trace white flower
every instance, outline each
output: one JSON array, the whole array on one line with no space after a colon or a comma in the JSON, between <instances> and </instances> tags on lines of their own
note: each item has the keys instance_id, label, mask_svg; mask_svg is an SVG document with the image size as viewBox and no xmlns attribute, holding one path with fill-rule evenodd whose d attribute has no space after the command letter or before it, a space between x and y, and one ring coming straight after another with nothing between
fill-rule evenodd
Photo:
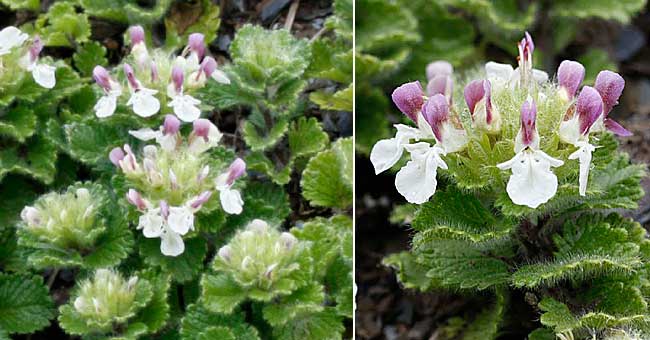
<instances>
[{"instance_id":1,"label":"white flower","mask_svg":"<svg viewBox=\"0 0 650 340\"><path fill-rule=\"evenodd\" d=\"M496 86L514 87L519 86L521 73L519 68L513 69L512 65L493 62L489 62L485 64L486 75L489 81ZM542 70L532 69L532 76L535 81L540 84L546 82L548 79L548 74Z\"/></svg>"},{"instance_id":2,"label":"white flower","mask_svg":"<svg viewBox=\"0 0 650 340\"><path fill-rule=\"evenodd\" d=\"M192 122L199 118L201 111L197 106L202 102L189 95L184 95L181 93L174 96L168 106L173 108L174 114L180 119L185 122Z\"/></svg>"},{"instance_id":3,"label":"white flower","mask_svg":"<svg viewBox=\"0 0 650 340\"><path fill-rule=\"evenodd\" d=\"M113 115L116 109L117 105L117 99L121 93L121 92L113 92L101 97L97 102L93 108L97 117L100 118L105 118Z\"/></svg>"},{"instance_id":4,"label":"white flower","mask_svg":"<svg viewBox=\"0 0 650 340\"><path fill-rule=\"evenodd\" d=\"M558 185L558 179L549 168L563 165L562 161L551 157L539 149L539 137L536 127L536 107L533 99L529 98L521 107L521 126L515 141L515 149L516 155L510 160L496 165L499 169L504 170L511 169L512 173L507 184L506 190L513 203L527 206L531 208L536 208L540 205L549 201L556 193Z\"/></svg>"},{"instance_id":5,"label":"white flower","mask_svg":"<svg viewBox=\"0 0 650 340\"><path fill-rule=\"evenodd\" d=\"M215 188L219 191L221 204L224 211L230 214L239 214L242 212L244 203L238 190L232 189L232 187L236 179L242 176L245 172L246 167L245 162L238 157L230 166L227 172L223 173L216 178L215 183Z\"/></svg>"},{"instance_id":6,"label":"white flower","mask_svg":"<svg viewBox=\"0 0 650 340\"><path fill-rule=\"evenodd\" d=\"M535 208L551 199L555 195L558 186L558 182L557 178L550 169L551 166L556 167L563 165L562 161L551 157L542 151L526 148L518 153L510 160L497 165L500 170L512 169L512 174L508 182L506 190L513 203L527 206L531 208Z\"/></svg>"},{"instance_id":7,"label":"white flower","mask_svg":"<svg viewBox=\"0 0 650 340\"><path fill-rule=\"evenodd\" d=\"M40 53L43 47L43 43L38 36L35 36L27 54L22 57L19 61L19 65L26 70L31 72L36 83L45 88L52 89L56 83L55 74L56 68L52 66L38 62Z\"/></svg>"},{"instance_id":8,"label":"white flower","mask_svg":"<svg viewBox=\"0 0 650 340\"><path fill-rule=\"evenodd\" d=\"M17 28L13 26L8 26L0 31L0 56L10 53L10 50L16 47L20 46L28 39L28 35Z\"/></svg>"},{"instance_id":9,"label":"white flower","mask_svg":"<svg viewBox=\"0 0 650 340\"><path fill-rule=\"evenodd\" d=\"M140 89L133 91L131 96L126 105L132 105L133 111L139 116L144 118L149 117L155 114L159 111L160 107L160 103L156 97L154 96L158 91L142 87Z\"/></svg>"},{"instance_id":10,"label":"white flower","mask_svg":"<svg viewBox=\"0 0 650 340\"><path fill-rule=\"evenodd\" d=\"M162 253L167 256L178 256L184 252L184 245L182 236L194 229L194 213L190 206L174 207L169 207L162 201L160 207L151 208L141 215L137 229L143 231L143 235L148 238L161 238L161 244L160 248Z\"/></svg>"},{"instance_id":11,"label":"white flower","mask_svg":"<svg viewBox=\"0 0 650 340\"><path fill-rule=\"evenodd\" d=\"M387 170L397 163L403 154L404 146L409 144L411 139L418 139L421 133L418 129L401 124L396 124L395 127L397 130L395 137L378 141L373 147L370 154L370 159L374 167L376 175Z\"/></svg>"},{"instance_id":12,"label":"white flower","mask_svg":"<svg viewBox=\"0 0 650 340\"><path fill-rule=\"evenodd\" d=\"M217 146L222 137L222 134L214 124L208 120L199 118L193 122L193 131L190 136L189 141L189 151L195 154L199 154L213 147Z\"/></svg>"},{"instance_id":13,"label":"white flower","mask_svg":"<svg viewBox=\"0 0 650 340\"><path fill-rule=\"evenodd\" d=\"M395 180L395 185L399 193L403 195L409 203L420 204L427 202L435 192L437 185L437 168L447 169L447 165L439 155L445 155L445 151L437 145L432 147L427 143L421 142L403 146L411 155L411 159L397 174Z\"/></svg>"},{"instance_id":14,"label":"white flower","mask_svg":"<svg viewBox=\"0 0 650 340\"><path fill-rule=\"evenodd\" d=\"M588 182L589 171L591 166L592 154L596 147L584 141L582 141L575 144L579 147L577 151L573 152L568 158L572 160L577 158L579 161L579 193L582 197L586 195L586 190Z\"/></svg>"}]
</instances>

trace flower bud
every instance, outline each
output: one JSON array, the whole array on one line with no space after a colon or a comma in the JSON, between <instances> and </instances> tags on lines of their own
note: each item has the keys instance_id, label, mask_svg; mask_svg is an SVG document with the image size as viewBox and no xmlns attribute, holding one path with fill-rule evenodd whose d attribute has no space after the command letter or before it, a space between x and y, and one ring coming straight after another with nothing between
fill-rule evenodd
<instances>
[{"instance_id":1,"label":"flower bud","mask_svg":"<svg viewBox=\"0 0 650 340\"><path fill-rule=\"evenodd\" d=\"M453 66L448 62L443 60L440 60L429 63L426 68L426 75L428 80L430 80L437 76L441 75L446 76L451 76L453 73Z\"/></svg>"},{"instance_id":2,"label":"flower bud","mask_svg":"<svg viewBox=\"0 0 650 340\"><path fill-rule=\"evenodd\" d=\"M585 69L580 63L573 61L567 60L563 60L558 68L557 75L558 81L561 91L561 96L567 101L573 98L578 88L584 79L585 73Z\"/></svg>"},{"instance_id":3,"label":"flower bud","mask_svg":"<svg viewBox=\"0 0 650 340\"><path fill-rule=\"evenodd\" d=\"M489 80L474 80L467 85L464 90L464 96L473 120L476 125L490 132L495 132L500 130L500 116L497 109L492 105L491 96L491 84Z\"/></svg>"},{"instance_id":4,"label":"flower bud","mask_svg":"<svg viewBox=\"0 0 650 340\"><path fill-rule=\"evenodd\" d=\"M263 220L259 219L253 219L255 220L251 221L247 227L247 230L258 233L266 233L269 227L267 222Z\"/></svg>"},{"instance_id":5,"label":"flower bud","mask_svg":"<svg viewBox=\"0 0 650 340\"><path fill-rule=\"evenodd\" d=\"M521 125L519 134L517 142L521 143L522 148L525 147L538 148L539 138L536 129L536 115L537 111L535 103L532 98L528 98L523 104L521 108ZM516 150L517 153L520 150Z\"/></svg>"},{"instance_id":6,"label":"flower bud","mask_svg":"<svg viewBox=\"0 0 650 340\"><path fill-rule=\"evenodd\" d=\"M204 204L208 201L212 194L212 192L210 191L205 191L199 195L195 200L191 202L190 206L194 209L198 209Z\"/></svg>"},{"instance_id":7,"label":"flower bud","mask_svg":"<svg viewBox=\"0 0 650 340\"><path fill-rule=\"evenodd\" d=\"M179 94L182 92L184 77L183 69L179 66L174 66L172 70L172 80L176 93Z\"/></svg>"},{"instance_id":8,"label":"flower bud","mask_svg":"<svg viewBox=\"0 0 650 340\"><path fill-rule=\"evenodd\" d=\"M129 189L126 195L127 199L128 202L133 205L139 210L142 211L146 210L147 206L147 204L140 194L140 193L133 189Z\"/></svg>"},{"instance_id":9,"label":"flower bud","mask_svg":"<svg viewBox=\"0 0 650 340\"><path fill-rule=\"evenodd\" d=\"M212 75L214 71L215 71L217 67L217 63L215 59L210 56L206 56L201 63L199 73L197 73L197 81L202 71L207 77L213 76Z\"/></svg>"},{"instance_id":10,"label":"flower bud","mask_svg":"<svg viewBox=\"0 0 650 340\"><path fill-rule=\"evenodd\" d=\"M271 280L273 277L273 272L276 267L277 269L278 263L273 263L267 267L264 273L264 275L267 279Z\"/></svg>"},{"instance_id":11,"label":"flower bud","mask_svg":"<svg viewBox=\"0 0 650 340\"><path fill-rule=\"evenodd\" d=\"M156 63L152 61L150 65L151 71L151 81L153 82L157 82L159 78L159 76L158 67Z\"/></svg>"},{"instance_id":12,"label":"flower bud","mask_svg":"<svg viewBox=\"0 0 650 340\"><path fill-rule=\"evenodd\" d=\"M439 75L432 78L429 82L427 86L427 93L430 97L436 94L440 94L444 95L448 102L451 106L453 94L453 80L450 76L446 75Z\"/></svg>"},{"instance_id":13,"label":"flower bud","mask_svg":"<svg viewBox=\"0 0 650 340\"><path fill-rule=\"evenodd\" d=\"M139 43L144 42L145 37L145 33L143 27L138 25L130 27L129 31L132 45L135 45Z\"/></svg>"},{"instance_id":14,"label":"flower bud","mask_svg":"<svg viewBox=\"0 0 650 340\"><path fill-rule=\"evenodd\" d=\"M200 33L193 33L189 35L188 40L188 44L189 50L197 54L199 60L201 60L205 54L205 50L204 35Z\"/></svg>"},{"instance_id":15,"label":"flower bud","mask_svg":"<svg viewBox=\"0 0 650 340\"><path fill-rule=\"evenodd\" d=\"M400 86L393 91L392 96L393 101L400 111L410 118L413 122L417 122L417 116L421 109L424 102L424 93L421 85L419 81L413 81L415 82L406 83Z\"/></svg>"},{"instance_id":16,"label":"flower bud","mask_svg":"<svg viewBox=\"0 0 650 340\"><path fill-rule=\"evenodd\" d=\"M576 113L579 118L579 130L581 134L586 135L593 124L601 114L603 110L603 102L599 93L593 87L585 86L581 91L578 97L576 105Z\"/></svg>"},{"instance_id":17,"label":"flower bud","mask_svg":"<svg viewBox=\"0 0 650 340\"><path fill-rule=\"evenodd\" d=\"M219 249L218 254L219 257L226 262L230 262L232 253L232 250L230 246L229 245L225 245Z\"/></svg>"},{"instance_id":18,"label":"flower bud","mask_svg":"<svg viewBox=\"0 0 650 340\"><path fill-rule=\"evenodd\" d=\"M202 137L206 143L207 141L208 143L210 130L212 124L208 119L201 118L196 120L193 123L193 132L195 136Z\"/></svg>"},{"instance_id":19,"label":"flower bud","mask_svg":"<svg viewBox=\"0 0 650 340\"><path fill-rule=\"evenodd\" d=\"M26 223L31 226L37 225L41 222L39 210L31 206L28 206L24 207L21 213L21 219Z\"/></svg>"},{"instance_id":20,"label":"flower bud","mask_svg":"<svg viewBox=\"0 0 650 340\"><path fill-rule=\"evenodd\" d=\"M449 107L446 98L441 94L436 94L427 101L422 108L422 112L425 119L431 127L437 141L442 142L443 140L442 128L442 124L448 120L449 116Z\"/></svg>"},{"instance_id":21,"label":"flower bud","mask_svg":"<svg viewBox=\"0 0 650 340\"><path fill-rule=\"evenodd\" d=\"M94 67L93 72L93 77L97 84L103 88L106 92L108 92L112 89L110 76L108 72L104 67L98 65Z\"/></svg>"},{"instance_id":22,"label":"flower bud","mask_svg":"<svg viewBox=\"0 0 650 340\"><path fill-rule=\"evenodd\" d=\"M236 158L230 166L228 170L228 177L226 181L227 185L232 185L236 179L240 178L245 172L246 170L246 163L240 158Z\"/></svg>"},{"instance_id":23,"label":"flower bud","mask_svg":"<svg viewBox=\"0 0 650 340\"><path fill-rule=\"evenodd\" d=\"M115 147L110 151L109 156L110 161L116 166L120 166L120 161L121 161L125 158L125 154L121 147Z\"/></svg>"},{"instance_id":24,"label":"flower bud","mask_svg":"<svg viewBox=\"0 0 650 340\"><path fill-rule=\"evenodd\" d=\"M78 199L80 199L86 201L90 198L90 193L88 189L86 188L80 188L76 190L75 193Z\"/></svg>"},{"instance_id":25,"label":"flower bud","mask_svg":"<svg viewBox=\"0 0 650 340\"><path fill-rule=\"evenodd\" d=\"M29 49L30 60L31 62L35 62L40 54L43 48L43 44L41 38L37 35L35 36L34 36L32 44Z\"/></svg>"},{"instance_id":26,"label":"flower bud","mask_svg":"<svg viewBox=\"0 0 650 340\"><path fill-rule=\"evenodd\" d=\"M166 135L172 135L178 133L181 123L174 115L169 114L165 116L165 117L163 125L163 134Z\"/></svg>"},{"instance_id":27,"label":"flower bud","mask_svg":"<svg viewBox=\"0 0 650 340\"><path fill-rule=\"evenodd\" d=\"M280 236L280 240L284 247L288 250L292 249L294 246L298 241L294 235L290 233L286 232L283 232Z\"/></svg>"},{"instance_id":28,"label":"flower bud","mask_svg":"<svg viewBox=\"0 0 650 340\"><path fill-rule=\"evenodd\" d=\"M594 87L599 93L602 98L604 106L603 111L604 127L619 136L631 136L632 133L612 119L607 117L615 105L618 105L618 100L621 95L625 85L624 79L618 74L611 71L606 70L600 72L597 76Z\"/></svg>"},{"instance_id":29,"label":"flower bud","mask_svg":"<svg viewBox=\"0 0 650 340\"><path fill-rule=\"evenodd\" d=\"M140 88L139 82L138 81L135 77L133 68L128 64L124 64L124 72L130 85L133 90L136 90Z\"/></svg>"}]
</instances>

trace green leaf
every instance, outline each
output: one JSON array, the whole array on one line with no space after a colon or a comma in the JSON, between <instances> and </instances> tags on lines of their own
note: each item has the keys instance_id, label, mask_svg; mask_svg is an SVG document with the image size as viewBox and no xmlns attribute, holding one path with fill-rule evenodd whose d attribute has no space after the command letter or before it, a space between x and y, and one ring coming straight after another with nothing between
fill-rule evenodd
<instances>
[{"instance_id":1,"label":"green leaf","mask_svg":"<svg viewBox=\"0 0 650 340\"><path fill-rule=\"evenodd\" d=\"M333 308L326 308L321 312L302 315L279 327L274 328L273 333L275 338L279 339L294 340L310 339L329 340L338 340L342 339L342 333L344 329L341 318Z\"/></svg>"},{"instance_id":2,"label":"green leaf","mask_svg":"<svg viewBox=\"0 0 650 340\"><path fill-rule=\"evenodd\" d=\"M185 243L185 250L181 255L174 257L163 255L160 250L160 240L156 238L154 239L147 239L142 237L138 239L139 249L141 256L148 265L162 268L164 272L169 273L172 278L175 282L186 282L192 280L203 268L203 261L207 252L207 245L205 239L198 237L183 240Z\"/></svg>"},{"instance_id":3,"label":"green leaf","mask_svg":"<svg viewBox=\"0 0 650 340\"><path fill-rule=\"evenodd\" d=\"M248 169L260 172L267 175L273 182L279 185L287 184L291 179L291 175L293 164L294 163L290 161L287 165L277 164L272 161L262 152L252 152L246 159Z\"/></svg>"},{"instance_id":4,"label":"green leaf","mask_svg":"<svg viewBox=\"0 0 650 340\"><path fill-rule=\"evenodd\" d=\"M634 15L640 11L645 7L646 1L642 0L623 0L615 2L604 0L598 0L594 1L586 0L568 0L553 4L551 15L556 16L574 17L581 18L598 17L607 20L615 20L624 23L628 23Z\"/></svg>"},{"instance_id":5,"label":"green leaf","mask_svg":"<svg viewBox=\"0 0 650 340\"><path fill-rule=\"evenodd\" d=\"M74 54L73 59L75 67L83 76L88 77L92 76L92 72L95 66L99 65L101 66L105 66L109 63L106 57L106 48L96 41L92 41L79 46L77 53Z\"/></svg>"},{"instance_id":6,"label":"green leaf","mask_svg":"<svg viewBox=\"0 0 650 340\"><path fill-rule=\"evenodd\" d=\"M605 254L575 254L563 257L557 258L550 262L544 263L538 263L521 266L512 276L512 285L519 287L535 288L541 286L555 286L559 281L568 280L575 282L580 282L586 280L591 280L595 277L614 274L630 274L635 272L637 268L642 264L640 259L635 256L620 256Z\"/></svg>"},{"instance_id":7,"label":"green leaf","mask_svg":"<svg viewBox=\"0 0 650 340\"><path fill-rule=\"evenodd\" d=\"M162 18L167 11L173 0L156 0L153 4L149 3L144 5L134 0L79 0L81 5L90 16L101 18L126 24L130 23L135 24L150 24Z\"/></svg>"},{"instance_id":8,"label":"green leaf","mask_svg":"<svg viewBox=\"0 0 650 340\"><path fill-rule=\"evenodd\" d=\"M503 320L505 312L507 300L505 296L505 292L497 291L495 300L493 304L479 313L463 332L462 340L485 340L496 339L499 334L499 327Z\"/></svg>"},{"instance_id":9,"label":"green leaf","mask_svg":"<svg viewBox=\"0 0 650 340\"><path fill-rule=\"evenodd\" d=\"M291 232L299 239L313 242L310 248L311 257L314 259L315 277L318 279L322 278L336 257L341 256L344 250L343 247L346 235L352 235L352 222L347 216L341 215L337 215L329 219L317 218L304 223L300 228L292 228Z\"/></svg>"},{"instance_id":10,"label":"green leaf","mask_svg":"<svg viewBox=\"0 0 650 340\"><path fill-rule=\"evenodd\" d=\"M445 241L431 242L421 250L422 263L428 265L427 277L439 282L446 287L453 288L482 290L507 283L510 277L509 269L507 265L497 257L493 257L486 254L469 242L449 240Z\"/></svg>"},{"instance_id":11,"label":"green leaf","mask_svg":"<svg viewBox=\"0 0 650 340\"><path fill-rule=\"evenodd\" d=\"M229 329L235 335L235 339L240 340L259 340L260 338L256 329L245 322L243 313L235 313L228 315L212 313L200 304L191 304L188 308L181 322L180 331L181 338L185 340L192 340L200 338L201 334L207 331L212 327L224 327Z\"/></svg>"},{"instance_id":12,"label":"green leaf","mask_svg":"<svg viewBox=\"0 0 650 340\"><path fill-rule=\"evenodd\" d=\"M0 329L10 333L30 333L43 328L49 325L49 320L54 317L53 303L48 294L48 289L43 283L42 278L36 276L32 277L0 273L0 316Z\"/></svg>"},{"instance_id":13,"label":"green leaf","mask_svg":"<svg viewBox=\"0 0 650 340\"><path fill-rule=\"evenodd\" d=\"M315 283L311 283L296 290L288 296L281 297L278 301L274 301L264 306L263 311L264 319L269 322L272 326L276 327L288 323L297 316L307 313L313 313L322 311L325 297L323 286Z\"/></svg>"},{"instance_id":14,"label":"green leaf","mask_svg":"<svg viewBox=\"0 0 650 340\"><path fill-rule=\"evenodd\" d=\"M192 3L178 3L173 6L169 14L164 21L166 30L165 39L165 45L172 49L177 48L186 43L189 35L193 33L199 33L204 34L205 43L209 45L216 37L218 29L220 25L220 7L208 0L203 0Z\"/></svg>"},{"instance_id":15,"label":"green leaf","mask_svg":"<svg viewBox=\"0 0 650 340\"><path fill-rule=\"evenodd\" d=\"M27 105L21 105L10 108L1 118L0 123L0 135L5 135L13 138L22 143L27 138L32 136L36 128L37 118Z\"/></svg>"},{"instance_id":16,"label":"green leaf","mask_svg":"<svg viewBox=\"0 0 650 340\"><path fill-rule=\"evenodd\" d=\"M53 181L56 170L55 166L57 157L57 151L55 146L41 136L37 135L27 140L24 145L11 145L0 150L0 180L9 173L14 173L27 175L47 184Z\"/></svg>"},{"instance_id":17,"label":"green leaf","mask_svg":"<svg viewBox=\"0 0 650 340\"><path fill-rule=\"evenodd\" d=\"M344 84L350 84L352 81L352 68L353 60L352 47L350 43L342 40L333 40L325 38L316 40L311 43L312 59L306 74L308 77L329 79Z\"/></svg>"},{"instance_id":18,"label":"green leaf","mask_svg":"<svg viewBox=\"0 0 650 340\"><path fill-rule=\"evenodd\" d=\"M229 328L222 326L215 327L208 327L204 332L200 333L197 339L202 340L210 340L214 339L227 340L235 340L237 339L235 335Z\"/></svg>"},{"instance_id":19,"label":"green leaf","mask_svg":"<svg viewBox=\"0 0 650 340\"><path fill-rule=\"evenodd\" d=\"M426 266L419 264L417 260L417 255L411 252L405 251L398 253L392 254L386 257L382 261L383 265L390 267L396 271L397 278L404 287L408 289L415 289L422 292L426 292L437 286L436 281L429 277L427 275L428 270Z\"/></svg>"},{"instance_id":20,"label":"green leaf","mask_svg":"<svg viewBox=\"0 0 650 340\"><path fill-rule=\"evenodd\" d=\"M152 285L153 295L151 299L144 308L139 311L137 316L129 322L134 323L141 323L146 326L146 330L150 333L154 333L160 330L166 323L169 316L170 307L167 301L170 284L170 276L162 274L157 274L153 271L146 271L138 274L138 276L148 281Z\"/></svg>"},{"instance_id":21,"label":"green leaf","mask_svg":"<svg viewBox=\"0 0 650 340\"><path fill-rule=\"evenodd\" d=\"M243 190L244 206L243 212L238 215L229 215L227 222L232 229L237 229L243 227L255 219L262 219L272 225L281 225L285 220L291 211L288 195L281 186L268 182L256 181L248 184L248 186Z\"/></svg>"},{"instance_id":22,"label":"green leaf","mask_svg":"<svg viewBox=\"0 0 650 340\"><path fill-rule=\"evenodd\" d=\"M287 119L280 119L263 135L261 135L257 128L249 121L245 122L242 128L243 137L247 145L254 151L262 151L270 148L277 144L287 131L289 125Z\"/></svg>"},{"instance_id":23,"label":"green leaf","mask_svg":"<svg viewBox=\"0 0 650 340\"><path fill-rule=\"evenodd\" d=\"M48 12L38 17L34 24L36 32L40 35L45 46L63 46L68 47L72 46L72 41L76 44L88 42L91 34L90 24L86 13L77 13L75 7L72 3L64 2L59 2L54 4L49 8Z\"/></svg>"},{"instance_id":24,"label":"green leaf","mask_svg":"<svg viewBox=\"0 0 650 340\"><path fill-rule=\"evenodd\" d=\"M39 9L40 5L40 0L1 0L0 3L7 6L12 10L27 10L36 11Z\"/></svg>"},{"instance_id":25,"label":"green leaf","mask_svg":"<svg viewBox=\"0 0 650 340\"><path fill-rule=\"evenodd\" d=\"M353 84L343 89L338 91L334 93L329 93L324 91L320 91L314 92L310 94L309 99L316 104L322 109L326 110L345 111L352 111L353 105Z\"/></svg>"},{"instance_id":26,"label":"green leaf","mask_svg":"<svg viewBox=\"0 0 650 340\"><path fill-rule=\"evenodd\" d=\"M499 219L473 195L462 192L451 185L445 190L438 190L432 199L419 208L412 223L413 228L418 232L414 238L413 244L416 249L420 244L425 244L433 240L444 239L452 239L476 242L483 242L507 238L517 224L506 219Z\"/></svg>"},{"instance_id":27,"label":"green leaf","mask_svg":"<svg viewBox=\"0 0 650 340\"><path fill-rule=\"evenodd\" d=\"M544 312L541 317L540 320L543 325L553 328L557 333L562 332L569 331L579 326L579 322L566 305L554 299L546 297L539 304L539 308Z\"/></svg>"},{"instance_id":28,"label":"green leaf","mask_svg":"<svg viewBox=\"0 0 650 340\"><path fill-rule=\"evenodd\" d=\"M316 153L325 148L329 140L327 133L324 132L320 124L316 118L311 118L301 117L292 123L288 133L288 141L291 152L291 157L295 159L296 158Z\"/></svg>"},{"instance_id":29,"label":"green leaf","mask_svg":"<svg viewBox=\"0 0 650 340\"><path fill-rule=\"evenodd\" d=\"M220 273L215 275L209 274L204 275L201 281L202 291L202 302L208 310L219 313L230 314L247 296L247 292L235 281L227 274Z\"/></svg>"},{"instance_id":30,"label":"green leaf","mask_svg":"<svg viewBox=\"0 0 650 340\"><path fill-rule=\"evenodd\" d=\"M529 334L528 337L529 340L556 340L556 333L551 330L547 328L538 328Z\"/></svg>"},{"instance_id":31,"label":"green leaf","mask_svg":"<svg viewBox=\"0 0 650 340\"><path fill-rule=\"evenodd\" d=\"M302 174L301 185L304 197L309 200L312 205L318 206L335 207L344 209L352 204L352 164L353 152L351 139L338 139L329 150L322 151L316 155L310 160Z\"/></svg>"},{"instance_id":32,"label":"green leaf","mask_svg":"<svg viewBox=\"0 0 650 340\"><path fill-rule=\"evenodd\" d=\"M328 18L326 22L326 26L335 30L336 34L340 36L349 41L353 40L352 39L353 25L353 0L335 0L333 5L334 11L334 15Z\"/></svg>"}]
</instances>

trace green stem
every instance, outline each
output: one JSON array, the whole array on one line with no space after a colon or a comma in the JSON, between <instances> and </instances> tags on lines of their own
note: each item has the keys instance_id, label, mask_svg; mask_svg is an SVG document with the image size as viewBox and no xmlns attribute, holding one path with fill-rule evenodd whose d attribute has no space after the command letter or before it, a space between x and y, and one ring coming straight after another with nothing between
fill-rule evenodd
<instances>
[{"instance_id":1,"label":"green stem","mask_svg":"<svg viewBox=\"0 0 650 340\"><path fill-rule=\"evenodd\" d=\"M50 290L61 268L55 267L49 277L47 282L48 290Z\"/></svg>"}]
</instances>

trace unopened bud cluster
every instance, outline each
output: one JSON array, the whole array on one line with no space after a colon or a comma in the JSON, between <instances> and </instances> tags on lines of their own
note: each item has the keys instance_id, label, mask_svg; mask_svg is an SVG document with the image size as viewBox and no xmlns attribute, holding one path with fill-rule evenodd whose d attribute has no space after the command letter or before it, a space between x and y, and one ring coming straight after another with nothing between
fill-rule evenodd
<instances>
[{"instance_id":1,"label":"unopened bud cluster","mask_svg":"<svg viewBox=\"0 0 650 340\"><path fill-rule=\"evenodd\" d=\"M209 79L228 85L230 81L225 74L217 68L217 62L210 56L206 56L206 49L203 35L199 33L189 34L188 44L179 56L170 59L169 52L157 49L148 51L145 41L145 32L141 26L130 27L131 51L126 58L127 62L116 68L114 77L104 68L97 65L93 71L93 77L102 90L104 95L99 99L94 108L97 117L104 118L113 115L117 109L118 101L122 96L124 87L129 88L130 96L124 103L137 115L146 118L154 115L161 111L165 113L172 112L181 120L185 122L192 122L200 117L200 101L191 95L195 90L204 86Z\"/></svg>"},{"instance_id":2,"label":"unopened bud cluster","mask_svg":"<svg viewBox=\"0 0 650 340\"><path fill-rule=\"evenodd\" d=\"M251 222L243 231L238 232L228 244L219 249L217 257L214 262L214 268L218 271L222 271L230 274L238 284L247 289L259 289L270 293L278 283L288 280L288 276L299 270L305 271L309 268L301 268L300 257L306 255L302 253L304 245L289 232L281 232L271 227L264 221L257 219Z\"/></svg>"},{"instance_id":3,"label":"unopened bud cluster","mask_svg":"<svg viewBox=\"0 0 650 340\"><path fill-rule=\"evenodd\" d=\"M49 193L42 196L32 205L24 207L21 213L22 225L24 230L44 242L66 249L70 248L80 250L87 249L93 246L97 238L104 230L103 221L99 214L105 202L104 193L96 186L81 186L71 186L65 193Z\"/></svg>"},{"instance_id":4,"label":"unopened bud cluster","mask_svg":"<svg viewBox=\"0 0 650 340\"><path fill-rule=\"evenodd\" d=\"M369 156L377 174L395 166L406 150L410 155L410 161L396 174L395 187L409 202L419 204L427 202L436 191L438 169L449 170L449 160L456 167L467 166L465 160L474 156L468 146L472 144L492 153L483 159L483 169L473 169L464 174L450 173L454 176L465 176L469 173L484 173L492 167L512 172L505 189L514 204L535 208L555 197L559 180L551 169L563 166L579 167L577 194L587 196L592 154L597 146L591 144L590 135L610 131L619 136L630 136L630 132L608 116L620 97L625 83L621 76L611 71L601 71L598 75L594 87L585 86L580 89L586 71L579 62L564 60L557 70L557 83L549 81L547 73L532 68L532 56L535 46L528 32L518 45L518 68L514 69L511 65L487 62L483 77L466 83L463 93L465 108L453 101L453 67L443 60L431 63L426 70L429 81L425 91L418 81L403 84L392 93L394 103L417 127L397 124L395 137L377 142ZM553 143L557 136L562 143ZM514 157L504 151L514 151ZM492 175L488 182L496 183ZM565 161L554 157L567 157Z\"/></svg>"},{"instance_id":5,"label":"unopened bud cluster","mask_svg":"<svg viewBox=\"0 0 650 340\"><path fill-rule=\"evenodd\" d=\"M119 272L109 269L97 269L93 277L80 283L76 297L71 299L75 312L79 314L88 327L95 328L102 331L108 331L116 324L124 323L136 314L138 308L143 306L147 301L135 301L139 300L148 300L151 296L151 291L143 288L149 284L145 281L139 280L136 275L126 279Z\"/></svg>"},{"instance_id":6,"label":"unopened bud cluster","mask_svg":"<svg viewBox=\"0 0 650 340\"><path fill-rule=\"evenodd\" d=\"M243 208L243 201L238 190L233 187L237 179L245 174L246 165L242 159L237 159L226 169L214 169L215 163L207 153L210 148L218 146L222 135L216 126L206 119L199 119L193 122L193 130L186 139L180 133L180 122L174 115L167 115L163 125L157 130L146 128L129 132L134 136L144 141L155 141L157 145L153 144L146 145L139 156L127 145L113 149L109 155L110 160L123 174L129 187L126 197L129 203L142 213L137 229L142 229L145 237L161 238L161 250L164 255L179 256L184 250L183 236L194 229L194 216L202 207L211 210L218 205L213 203L217 199L215 191L218 191L218 199L224 212L231 214L240 214Z\"/></svg>"}]
</instances>

